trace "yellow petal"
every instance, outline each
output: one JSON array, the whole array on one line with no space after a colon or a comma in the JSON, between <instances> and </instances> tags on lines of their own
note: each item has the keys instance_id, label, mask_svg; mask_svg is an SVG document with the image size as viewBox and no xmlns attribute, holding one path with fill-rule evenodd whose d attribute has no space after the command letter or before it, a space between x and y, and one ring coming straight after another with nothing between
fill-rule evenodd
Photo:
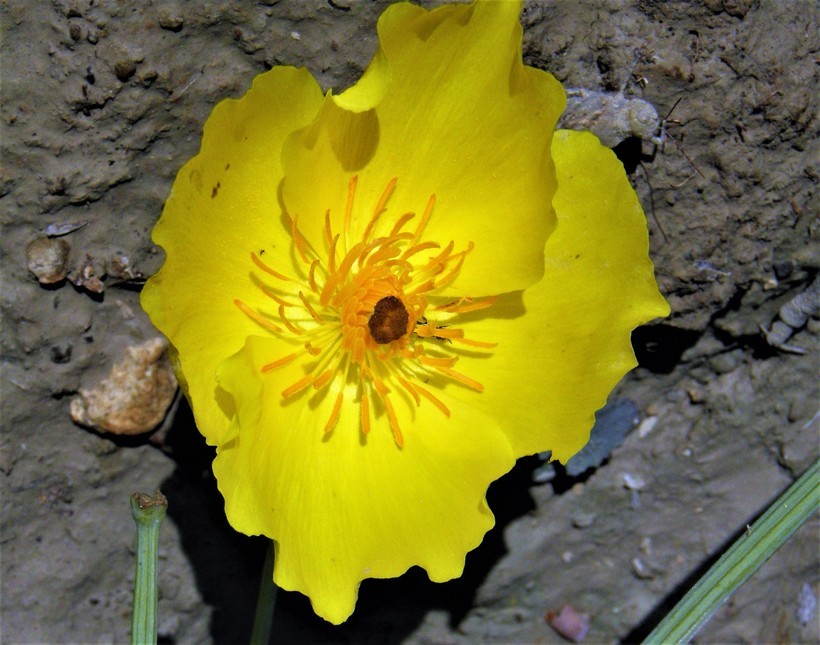
<instances>
[{"instance_id":1,"label":"yellow petal","mask_svg":"<svg viewBox=\"0 0 820 645\"><path fill-rule=\"evenodd\" d=\"M290 248L291 240L282 224L277 189L282 177L281 150L285 138L315 118L323 97L313 77L304 69L278 67L256 78L250 91L240 100L225 100L216 107L205 125L201 151L180 170L162 215L153 232L153 241L164 249L167 257L161 270L146 283L140 301L156 326L169 338L178 355L178 368L194 411L198 427L212 445L221 442L227 435L233 402L216 386L215 366L242 347L246 336L260 328L238 309L233 300L259 300L261 293L248 278L251 268L250 253L270 252L274 247Z\"/></svg>"},{"instance_id":2,"label":"yellow petal","mask_svg":"<svg viewBox=\"0 0 820 645\"><path fill-rule=\"evenodd\" d=\"M549 150L554 125L565 104L564 91L551 75L521 64L520 2L481 2L470 5L447 5L429 12L408 3L391 6L379 20L380 49L365 85L352 88L338 98L328 97L315 124L288 141L284 154L286 177L283 187L284 202L311 241L321 245L324 212L330 209L334 231L343 230L349 178L358 174L357 196L350 218L351 243L359 240L387 183L395 176L399 181L375 232L384 233L404 212L413 211L419 219L431 194L436 204L422 239L445 245L454 240L457 250L475 244L456 281L445 293L478 296L523 288L539 279L543 270L543 245L552 226L551 200L555 185Z\"/></svg>"},{"instance_id":3,"label":"yellow petal","mask_svg":"<svg viewBox=\"0 0 820 645\"><path fill-rule=\"evenodd\" d=\"M552 147L559 185L553 204L559 221L545 248L546 266L543 280L527 290L502 296L492 308L453 322L476 340L499 342L490 358L462 357L458 369L485 384L484 394L473 394L454 387L450 394L502 421L517 457L549 449L563 463L586 444L594 418L593 413L604 405L609 392L636 363L629 335L636 326L669 314L669 306L658 291L648 250L648 236L644 213L618 159L590 133L557 131Z\"/></svg>"},{"instance_id":4,"label":"yellow petal","mask_svg":"<svg viewBox=\"0 0 820 645\"><path fill-rule=\"evenodd\" d=\"M509 444L494 422L468 406L456 405L452 410L453 423L444 423L440 412L428 404L417 407L399 392L392 393L397 414L406 426L407 441L403 449L397 448L380 406L370 403L375 419L368 435L361 433L359 406L351 401L357 385L348 383L350 394L330 435L323 435L323 425L331 415L341 383L337 380L318 392L311 389L284 401L280 392L303 374L297 363L263 375L258 368L284 352L281 341L251 336L243 350L219 367L220 384L236 397L238 429L235 438L219 448L214 467L231 525L246 534L266 534L277 541L274 579L280 587L308 594L316 613L337 625L352 613L361 579L396 577L415 564L425 568L433 581L444 581L462 574L466 552L476 547L495 521L483 498L489 483L510 469L514 462Z\"/></svg>"}]
</instances>

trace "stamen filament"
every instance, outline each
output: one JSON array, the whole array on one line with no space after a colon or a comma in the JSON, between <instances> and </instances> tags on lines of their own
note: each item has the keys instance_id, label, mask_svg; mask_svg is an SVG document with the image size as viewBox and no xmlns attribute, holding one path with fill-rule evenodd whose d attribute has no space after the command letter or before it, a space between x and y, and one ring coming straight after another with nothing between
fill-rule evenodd
<instances>
[{"instance_id":1,"label":"stamen filament","mask_svg":"<svg viewBox=\"0 0 820 645\"><path fill-rule=\"evenodd\" d=\"M267 296L272 299L280 305L287 307L299 307L298 303L293 303L282 298L274 293L273 290L265 285L260 284L259 286L263 293Z\"/></svg>"},{"instance_id":2,"label":"stamen filament","mask_svg":"<svg viewBox=\"0 0 820 645\"><path fill-rule=\"evenodd\" d=\"M255 254L251 252L250 256L252 261L258 268L282 281L290 281L291 279L284 275L278 272L271 268L266 264Z\"/></svg>"},{"instance_id":3,"label":"stamen filament","mask_svg":"<svg viewBox=\"0 0 820 645\"><path fill-rule=\"evenodd\" d=\"M420 406L421 402L419 395L413 387L414 386L405 379L401 377L397 377L398 382L409 392L415 401L417 407Z\"/></svg>"},{"instance_id":4,"label":"stamen filament","mask_svg":"<svg viewBox=\"0 0 820 645\"><path fill-rule=\"evenodd\" d=\"M398 234L404 226L404 225L415 217L415 213L411 212L408 212L398 219L391 230L388 236L392 238Z\"/></svg>"},{"instance_id":5,"label":"stamen filament","mask_svg":"<svg viewBox=\"0 0 820 645\"><path fill-rule=\"evenodd\" d=\"M344 388L340 387L331 415L326 424L323 431L326 434L332 430L336 423L340 415L340 412L344 396Z\"/></svg>"},{"instance_id":6,"label":"stamen filament","mask_svg":"<svg viewBox=\"0 0 820 645\"><path fill-rule=\"evenodd\" d=\"M435 367L436 370L471 389L472 389L478 392L483 392L484 388L481 383L462 374L448 367Z\"/></svg>"},{"instance_id":7,"label":"stamen filament","mask_svg":"<svg viewBox=\"0 0 820 645\"><path fill-rule=\"evenodd\" d=\"M420 238L431 216L436 199L435 194L431 194L429 198L422 217L411 242L411 246L415 245Z\"/></svg>"},{"instance_id":8,"label":"stamen filament","mask_svg":"<svg viewBox=\"0 0 820 645\"><path fill-rule=\"evenodd\" d=\"M457 357L433 357L422 355L417 358L417 361L421 364L427 366L439 368L450 368L454 366L458 359Z\"/></svg>"},{"instance_id":9,"label":"stamen filament","mask_svg":"<svg viewBox=\"0 0 820 645\"><path fill-rule=\"evenodd\" d=\"M386 211L386 204L393 192L397 182L397 177L393 177L388 183L377 204L373 215L368 223L362 236L363 240L368 241L371 234L379 217Z\"/></svg>"},{"instance_id":10,"label":"stamen filament","mask_svg":"<svg viewBox=\"0 0 820 645\"><path fill-rule=\"evenodd\" d=\"M496 342L492 342L478 341L462 337L452 337L451 340L456 343L459 343L474 347L481 348L486 348L488 349L496 347L499 344Z\"/></svg>"},{"instance_id":11,"label":"stamen filament","mask_svg":"<svg viewBox=\"0 0 820 645\"><path fill-rule=\"evenodd\" d=\"M251 308L239 299L234 299L234 305L255 322L264 328L275 333L279 334L283 332L283 329L268 320L260 314L251 309Z\"/></svg>"},{"instance_id":12,"label":"stamen filament","mask_svg":"<svg viewBox=\"0 0 820 645\"><path fill-rule=\"evenodd\" d=\"M465 313L488 308L495 304L498 299L498 295L476 300L470 298L462 298L453 302L435 307L436 310L451 313Z\"/></svg>"},{"instance_id":13,"label":"stamen filament","mask_svg":"<svg viewBox=\"0 0 820 645\"><path fill-rule=\"evenodd\" d=\"M449 418L451 413L448 407L441 401L430 392L426 389L419 385L415 384L416 385L412 385L413 389L426 398L442 412L445 416Z\"/></svg>"},{"instance_id":14,"label":"stamen filament","mask_svg":"<svg viewBox=\"0 0 820 645\"><path fill-rule=\"evenodd\" d=\"M278 311L280 319L287 329L296 335L302 335L303 331L292 324L288 319L285 313L285 307L282 305L280 305Z\"/></svg>"},{"instance_id":15,"label":"stamen filament","mask_svg":"<svg viewBox=\"0 0 820 645\"><path fill-rule=\"evenodd\" d=\"M313 380L313 387L318 390L324 386L332 379L335 374L335 369L332 368L327 370L318 377Z\"/></svg>"},{"instance_id":16,"label":"stamen filament","mask_svg":"<svg viewBox=\"0 0 820 645\"><path fill-rule=\"evenodd\" d=\"M362 391L360 404L361 412L361 427L362 431L366 436L370 431L369 399L367 393L367 387L366 383L362 382Z\"/></svg>"},{"instance_id":17,"label":"stamen filament","mask_svg":"<svg viewBox=\"0 0 820 645\"><path fill-rule=\"evenodd\" d=\"M308 374L296 382L281 392L283 398L288 398L293 395L299 392L308 387L311 383L313 379L312 374Z\"/></svg>"},{"instance_id":18,"label":"stamen filament","mask_svg":"<svg viewBox=\"0 0 820 645\"><path fill-rule=\"evenodd\" d=\"M294 242L294 244L300 257L305 264L309 263L306 253L305 246L306 248L306 242L302 236L298 228L298 216L294 215L293 217L290 217L291 229L291 236Z\"/></svg>"},{"instance_id":19,"label":"stamen filament","mask_svg":"<svg viewBox=\"0 0 820 645\"><path fill-rule=\"evenodd\" d=\"M317 323L322 324L323 321L312 306L304 295L300 290L298 294L301 301L312 317Z\"/></svg>"},{"instance_id":20,"label":"stamen filament","mask_svg":"<svg viewBox=\"0 0 820 645\"><path fill-rule=\"evenodd\" d=\"M349 248L349 241L346 236L349 234L352 217L353 207L356 190L358 179L358 175L353 175L349 181L348 186L348 192L345 210L345 214L343 231L345 236L345 248Z\"/></svg>"},{"instance_id":21,"label":"stamen filament","mask_svg":"<svg viewBox=\"0 0 820 645\"><path fill-rule=\"evenodd\" d=\"M263 373L277 369L293 361L299 355L296 353L292 353L277 360L266 364L262 366L261 371Z\"/></svg>"},{"instance_id":22,"label":"stamen filament","mask_svg":"<svg viewBox=\"0 0 820 645\"><path fill-rule=\"evenodd\" d=\"M403 448L403 437L399 427L397 416L390 400L388 396L390 392L389 388L379 379L374 376L374 384L376 391L380 398L384 406L395 441L399 448Z\"/></svg>"}]
</instances>

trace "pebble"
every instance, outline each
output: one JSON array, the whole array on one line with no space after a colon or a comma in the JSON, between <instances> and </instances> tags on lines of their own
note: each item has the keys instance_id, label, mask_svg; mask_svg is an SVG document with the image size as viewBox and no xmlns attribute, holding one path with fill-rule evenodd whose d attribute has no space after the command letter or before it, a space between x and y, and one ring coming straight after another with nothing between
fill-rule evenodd
<instances>
[{"instance_id":1,"label":"pebble","mask_svg":"<svg viewBox=\"0 0 820 645\"><path fill-rule=\"evenodd\" d=\"M137 66L135 61L127 59L117 61L114 65L114 72L117 78L122 82L124 82L128 80L135 74Z\"/></svg>"},{"instance_id":2,"label":"pebble","mask_svg":"<svg viewBox=\"0 0 820 645\"><path fill-rule=\"evenodd\" d=\"M557 614L551 611L547 612L546 620L560 635L569 640L576 643L582 642L589 630L591 625L590 615L578 612L568 604L563 604Z\"/></svg>"},{"instance_id":3,"label":"pebble","mask_svg":"<svg viewBox=\"0 0 820 645\"><path fill-rule=\"evenodd\" d=\"M26 248L27 265L30 272L35 275L39 283L47 285L59 283L66 278L68 272L67 268L70 246L65 240L40 237L30 241Z\"/></svg>"},{"instance_id":4,"label":"pebble","mask_svg":"<svg viewBox=\"0 0 820 645\"><path fill-rule=\"evenodd\" d=\"M645 566L641 559L636 557L632 561L632 568L634 575L640 579L649 579L654 577L653 573Z\"/></svg>"},{"instance_id":5,"label":"pebble","mask_svg":"<svg viewBox=\"0 0 820 645\"><path fill-rule=\"evenodd\" d=\"M642 476L629 473L622 473L622 479L624 487L630 490L639 491L646 487L646 481Z\"/></svg>"},{"instance_id":6,"label":"pebble","mask_svg":"<svg viewBox=\"0 0 820 645\"><path fill-rule=\"evenodd\" d=\"M798 597L798 607L796 613L798 621L801 625L805 626L812 622L817 605L817 600L811 587L808 583L804 583Z\"/></svg>"},{"instance_id":7,"label":"pebble","mask_svg":"<svg viewBox=\"0 0 820 645\"><path fill-rule=\"evenodd\" d=\"M656 416L648 416L640 422L638 429L638 433L640 438L644 438L650 434L653 430L658 422L659 418Z\"/></svg>"},{"instance_id":8,"label":"pebble","mask_svg":"<svg viewBox=\"0 0 820 645\"><path fill-rule=\"evenodd\" d=\"M576 528L583 529L590 527L594 522L597 516L595 513L589 512L581 512L574 514L571 520L572 525Z\"/></svg>"},{"instance_id":9,"label":"pebble","mask_svg":"<svg viewBox=\"0 0 820 645\"><path fill-rule=\"evenodd\" d=\"M81 425L103 432L121 435L135 435L150 431L161 423L176 394L177 384L167 354L168 342L162 338L155 338L141 344L127 348L125 357L114 365L109 375L95 387L90 389L80 388L80 396L72 400L70 407L72 420Z\"/></svg>"},{"instance_id":10,"label":"pebble","mask_svg":"<svg viewBox=\"0 0 820 645\"><path fill-rule=\"evenodd\" d=\"M174 32L178 32L182 30L183 26L183 17L177 11L161 10L159 17L159 24L161 28Z\"/></svg>"}]
</instances>

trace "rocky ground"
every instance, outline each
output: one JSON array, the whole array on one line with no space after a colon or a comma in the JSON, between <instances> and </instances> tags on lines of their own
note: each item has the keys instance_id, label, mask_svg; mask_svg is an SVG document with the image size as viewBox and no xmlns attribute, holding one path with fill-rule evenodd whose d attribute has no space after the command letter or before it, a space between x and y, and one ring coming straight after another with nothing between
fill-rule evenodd
<instances>
[{"instance_id":1,"label":"rocky ground","mask_svg":"<svg viewBox=\"0 0 820 645\"><path fill-rule=\"evenodd\" d=\"M274 626L280 642L560 643L543 616L567 603L591 617L590 642L637 641L734 537L818 456L818 321L811 318L786 341L805 354L772 347L763 333L784 306L807 289L819 271L817 111L818 9L812 1L704 0L697 2L531 0L523 12L525 62L552 72L568 87L627 95L611 103L625 110L629 98L643 98L668 117L667 142L653 154L653 143L628 138L617 146L647 212L659 284L673 307L672 317L634 333L641 365L612 395L637 404L639 425L596 472L534 484L538 459L524 460L489 492L499 523L469 560L462 580L434 585L416 570L397 580L364 582L355 617L338 629L316 618L300 595L281 593ZM203 122L220 98L242 95L255 75L276 64L306 65L326 87L340 89L354 82L376 48L375 21L387 2L363 0L175 1L8 0L2 3L2 171L0 178L2 297L2 643L126 641L133 570L133 528L127 499L133 491L161 489L171 501L160 553L160 637L162 642L244 642L248 637L265 542L235 534L226 523L209 466L212 454L194 428L186 404L175 403L160 432L150 438L95 433L71 421L72 400L85 390L86 404L74 414L89 422L113 416L94 402L94 387L126 358L146 367L157 334L138 306L139 286L163 261L149 237L176 172L197 151ZM813 519L723 608L697 639L701 642L819 642L818 618L798 614L801 589L819 594L817 518ZM174 396L160 364L145 399ZM626 135L618 110L595 125L616 138Z\"/></svg>"}]
</instances>

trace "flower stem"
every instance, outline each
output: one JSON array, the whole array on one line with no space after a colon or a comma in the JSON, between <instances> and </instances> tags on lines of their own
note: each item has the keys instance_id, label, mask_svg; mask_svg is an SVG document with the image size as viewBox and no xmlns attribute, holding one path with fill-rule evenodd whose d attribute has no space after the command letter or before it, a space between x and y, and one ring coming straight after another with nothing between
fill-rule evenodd
<instances>
[{"instance_id":1,"label":"flower stem","mask_svg":"<svg viewBox=\"0 0 820 645\"><path fill-rule=\"evenodd\" d=\"M277 591L277 587L273 581L274 547L272 540L268 546L262 572L252 634L250 641L251 645L265 645L269 643Z\"/></svg>"},{"instance_id":2,"label":"flower stem","mask_svg":"<svg viewBox=\"0 0 820 645\"><path fill-rule=\"evenodd\" d=\"M158 490L153 496L143 493L135 493L130 499L132 514L137 526L136 566L131 628L131 645L157 644L156 620L157 616L157 557L159 530L167 509L167 500Z\"/></svg>"},{"instance_id":3,"label":"flower stem","mask_svg":"<svg viewBox=\"0 0 820 645\"><path fill-rule=\"evenodd\" d=\"M724 602L782 546L785 542L820 506L820 460L818 460L770 506L762 516L747 530L678 603L646 638L644 644L677 643L688 643Z\"/></svg>"}]
</instances>

